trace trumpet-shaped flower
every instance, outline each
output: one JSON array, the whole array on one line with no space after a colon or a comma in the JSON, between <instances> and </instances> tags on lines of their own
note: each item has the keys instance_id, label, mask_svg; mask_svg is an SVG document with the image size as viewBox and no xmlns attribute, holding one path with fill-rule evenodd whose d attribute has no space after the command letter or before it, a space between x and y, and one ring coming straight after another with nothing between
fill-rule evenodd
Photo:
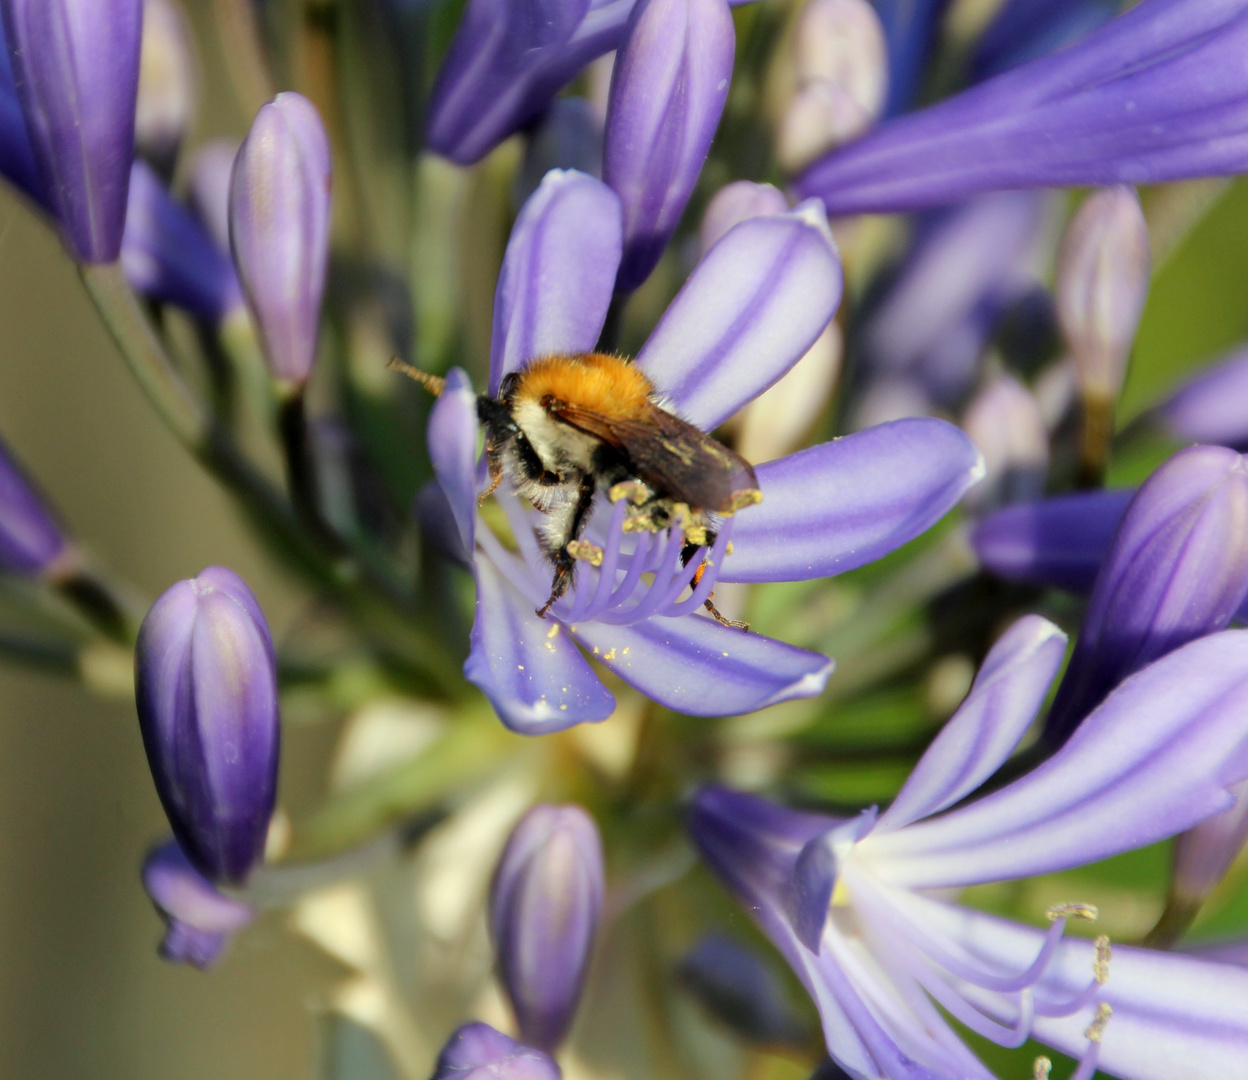
<instances>
[{"instance_id":1,"label":"trumpet-shaped flower","mask_svg":"<svg viewBox=\"0 0 1248 1080\"><path fill-rule=\"evenodd\" d=\"M1031 1036L1083 1060L1076 1075L1085 1080L1097 1069L1131 1080L1248 1076L1248 972L1230 965L1134 948L1063 937L1065 919L1092 912L1077 904L1050 909L1047 931L976 912L931 892L1067 869L1165 839L1233 805L1230 787L1248 776L1248 722L1241 704L1248 689L1248 632L1228 631L1190 643L1129 678L1094 711L1059 752L1030 773L993 793L949 811L999 769L1029 726L1063 657L1064 636L1047 621L1031 615L1013 626L990 652L965 702L930 747L889 809L844 819L788 810L762 799L713 787L695 797L689 827L703 855L792 965L818 1005L830 1054L855 1077L894 1080L990 1080L992 1074L961 1041L945 1016L1004 1046L1018 1047Z\"/></svg>"},{"instance_id":2,"label":"trumpet-shaped flower","mask_svg":"<svg viewBox=\"0 0 1248 1080\"><path fill-rule=\"evenodd\" d=\"M1073 46L1018 67L929 108L882 124L862 139L815 162L795 183L802 197L820 196L832 215L898 210L948 203L985 190L1046 186L1136 184L1240 172L1248 167L1248 74L1241 60L1248 37L1248 3L1243 0L1146 0Z\"/></svg>"},{"instance_id":3,"label":"trumpet-shaped flower","mask_svg":"<svg viewBox=\"0 0 1248 1080\"><path fill-rule=\"evenodd\" d=\"M626 502L602 499L584 535L592 560L579 563L574 586L542 620L534 611L550 594L552 570L535 537L541 516L504 489L499 495L515 548L478 523L477 409L475 396L463 372L452 372L429 422L429 447L440 490L426 520L437 536L448 536L477 579L477 603L466 676L484 691L507 726L533 735L608 717L615 701L580 650L656 701L693 715L730 715L821 692L832 666L826 657L699 616L715 582L793 581L829 576L876 559L918 535L942 516L981 474L980 456L968 438L946 422L923 419L889 424L760 465L756 473L764 501L724 520L714 543L684 562L681 532L624 532ZM703 258L635 360L674 411L704 431L712 430L787 372L824 330L841 296L841 267L823 216L807 205L791 213L753 218L732 228ZM508 246L495 300L489 392L533 357L590 352L597 342L610 301L621 249L620 208L612 190L582 173L551 173L523 208Z\"/></svg>"}]
</instances>

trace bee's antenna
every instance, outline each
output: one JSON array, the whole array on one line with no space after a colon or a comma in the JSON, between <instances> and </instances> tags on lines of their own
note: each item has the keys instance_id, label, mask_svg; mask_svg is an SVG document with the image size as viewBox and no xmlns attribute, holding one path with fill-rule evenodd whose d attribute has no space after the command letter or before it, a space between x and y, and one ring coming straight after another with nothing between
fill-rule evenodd
<instances>
[{"instance_id":1,"label":"bee's antenna","mask_svg":"<svg viewBox=\"0 0 1248 1080\"><path fill-rule=\"evenodd\" d=\"M441 395L445 387L446 379L425 372L394 357L387 364L388 369L396 370L414 380L436 397Z\"/></svg>"}]
</instances>

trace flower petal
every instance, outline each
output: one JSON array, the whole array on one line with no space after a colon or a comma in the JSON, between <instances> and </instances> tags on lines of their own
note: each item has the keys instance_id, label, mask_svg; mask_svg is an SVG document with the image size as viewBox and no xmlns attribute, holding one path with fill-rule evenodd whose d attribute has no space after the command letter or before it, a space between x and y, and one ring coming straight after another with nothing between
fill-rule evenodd
<instances>
[{"instance_id":1,"label":"flower petal","mask_svg":"<svg viewBox=\"0 0 1248 1080\"><path fill-rule=\"evenodd\" d=\"M841 573L882 557L925 531L941 518L983 474L983 459L972 441L956 427L935 418L910 418L870 428L756 468L763 503L739 512L734 520L733 553L726 558L718 580L728 582L806 580Z\"/></svg>"},{"instance_id":2,"label":"flower petal","mask_svg":"<svg viewBox=\"0 0 1248 1080\"><path fill-rule=\"evenodd\" d=\"M428 422L427 435L430 457L436 477L444 492L465 550L471 552L475 544L476 494L476 471L478 428L476 397L467 374L462 369L454 368L447 375L445 388L435 403Z\"/></svg>"},{"instance_id":3,"label":"flower petal","mask_svg":"<svg viewBox=\"0 0 1248 1080\"><path fill-rule=\"evenodd\" d=\"M894 802L880 818L876 833L890 832L945 809L975 790L1004 763L1032 722L1064 657L1066 635L1046 619L1033 615L1022 618L1009 629L988 654L965 701L924 754Z\"/></svg>"},{"instance_id":4,"label":"flower petal","mask_svg":"<svg viewBox=\"0 0 1248 1080\"><path fill-rule=\"evenodd\" d=\"M654 700L670 708L693 716L725 716L751 712L789 699L811 697L821 693L833 668L833 660L761 635L732 629L697 614L678 618L652 618L630 626L616 626L599 623L578 623L570 627L572 635L618 676Z\"/></svg>"},{"instance_id":5,"label":"flower petal","mask_svg":"<svg viewBox=\"0 0 1248 1080\"><path fill-rule=\"evenodd\" d=\"M1248 1014L1242 1004L1248 997L1248 971L1228 963L1148 949L1114 946L1109 979L1097 996L1113 1008L1100 1048L1099 1067L1104 1074L1134 1080L1174 1080L1181 1077L1244 1080L1248 1077ZM1022 970L1033 960L1044 937L1044 931L952 905L917 897L926 924L956 939L975 959L1003 970ZM1056 959L1038 987L1049 998L1071 998L1089 984L1094 956L1094 943L1069 937L1063 940ZM1036 1017L1033 1030L1038 1039L1077 1058L1089 1045L1085 1032L1096 1008L1094 1004L1067 1018ZM1001 996L961 982L958 990L1004 1023L1016 1018L1000 1014Z\"/></svg>"},{"instance_id":6,"label":"flower petal","mask_svg":"<svg viewBox=\"0 0 1248 1080\"><path fill-rule=\"evenodd\" d=\"M1248 689L1248 631L1224 631L1187 644L1125 680L1079 727L1060 751L1025 777L968 806L892 833L867 836L857 851L883 880L917 889L1003 880L1078 866L1166 839L1231 806L1234 798L1225 789L1248 777L1248 718L1243 705Z\"/></svg>"},{"instance_id":7,"label":"flower petal","mask_svg":"<svg viewBox=\"0 0 1248 1080\"><path fill-rule=\"evenodd\" d=\"M495 296L489 392L496 395L503 377L532 358L553 354L573 354L591 351L597 343L611 299L622 247L622 218L618 196L600 180L577 171L551 170L521 210L507 246Z\"/></svg>"},{"instance_id":8,"label":"flower petal","mask_svg":"<svg viewBox=\"0 0 1248 1080\"><path fill-rule=\"evenodd\" d=\"M776 381L800 359L823 331L838 307L843 285L839 255L819 204L807 203L791 213L748 220L733 228L709 250L672 303L636 359L681 416L704 430L711 430Z\"/></svg>"},{"instance_id":9,"label":"flower petal","mask_svg":"<svg viewBox=\"0 0 1248 1080\"><path fill-rule=\"evenodd\" d=\"M1136 491L1134 489L1083 492L1009 506L986 517L973 528L970 540L984 568L1006 580L1036 585L1050 585L1080 593L1090 591L1116 529Z\"/></svg>"},{"instance_id":10,"label":"flower petal","mask_svg":"<svg viewBox=\"0 0 1248 1080\"><path fill-rule=\"evenodd\" d=\"M491 561L479 556L474 566L477 585L476 613L471 635L471 652L464 668L465 677L484 692L506 727L521 734L538 735L564 729L579 723L605 720L615 709L615 700L557 622L538 619L529 600L516 591Z\"/></svg>"}]
</instances>

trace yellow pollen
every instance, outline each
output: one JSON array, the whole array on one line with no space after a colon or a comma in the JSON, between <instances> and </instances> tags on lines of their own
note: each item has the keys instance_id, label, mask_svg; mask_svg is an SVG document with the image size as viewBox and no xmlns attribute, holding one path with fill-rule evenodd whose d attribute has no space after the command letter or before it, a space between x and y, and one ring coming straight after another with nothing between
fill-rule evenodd
<instances>
[{"instance_id":1,"label":"yellow pollen","mask_svg":"<svg viewBox=\"0 0 1248 1080\"><path fill-rule=\"evenodd\" d=\"M1033 1069L1032 1080L1048 1080L1051 1074L1052 1066L1051 1060L1043 1056L1038 1056L1033 1063Z\"/></svg>"},{"instance_id":2,"label":"yellow pollen","mask_svg":"<svg viewBox=\"0 0 1248 1080\"><path fill-rule=\"evenodd\" d=\"M623 655L627 655L630 651L630 647L624 647L623 651Z\"/></svg>"},{"instance_id":3,"label":"yellow pollen","mask_svg":"<svg viewBox=\"0 0 1248 1080\"><path fill-rule=\"evenodd\" d=\"M1095 956L1093 966L1094 976L1097 983L1103 985L1109 980L1109 967L1112 956L1112 950L1109 937L1105 935L1099 935L1095 941Z\"/></svg>"},{"instance_id":4,"label":"yellow pollen","mask_svg":"<svg viewBox=\"0 0 1248 1080\"><path fill-rule=\"evenodd\" d=\"M1091 922L1095 922L1099 917L1099 910L1095 905L1079 902L1073 902L1055 905L1046 910L1046 917L1051 921L1070 918Z\"/></svg>"},{"instance_id":5,"label":"yellow pollen","mask_svg":"<svg viewBox=\"0 0 1248 1080\"><path fill-rule=\"evenodd\" d=\"M837 880L831 901L831 907L845 907L849 906L851 899L849 891L842 880Z\"/></svg>"},{"instance_id":6,"label":"yellow pollen","mask_svg":"<svg viewBox=\"0 0 1248 1080\"><path fill-rule=\"evenodd\" d=\"M546 635L547 639L552 639L558 636L559 630L559 624L556 623L551 625Z\"/></svg>"},{"instance_id":7,"label":"yellow pollen","mask_svg":"<svg viewBox=\"0 0 1248 1080\"><path fill-rule=\"evenodd\" d=\"M568 552L574 559L587 562L592 566L601 567L604 557L604 550L599 546L586 541L574 540L566 544Z\"/></svg>"},{"instance_id":8,"label":"yellow pollen","mask_svg":"<svg viewBox=\"0 0 1248 1080\"><path fill-rule=\"evenodd\" d=\"M612 661L616 659L616 651L613 647L610 651L603 655L604 661Z\"/></svg>"},{"instance_id":9,"label":"yellow pollen","mask_svg":"<svg viewBox=\"0 0 1248 1080\"><path fill-rule=\"evenodd\" d=\"M1098 1005L1096 1014L1092 1022L1084 1033L1084 1037L1095 1044L1101 1042L1107 1025L1113 1014L1112 1008L1107 1002L1103 1002Z\"/></svg>"}]
</instances>

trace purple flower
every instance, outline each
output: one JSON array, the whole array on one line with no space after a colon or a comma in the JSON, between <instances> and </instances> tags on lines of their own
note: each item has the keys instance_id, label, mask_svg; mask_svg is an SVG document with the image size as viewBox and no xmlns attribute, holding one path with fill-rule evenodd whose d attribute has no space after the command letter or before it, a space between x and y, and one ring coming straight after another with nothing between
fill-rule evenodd
<instances>
[{"instance_id":1,"label":"purple flower","mask_svg":"<svg viewBox=\"0 0 1248 1080\"><path fill-rule=\"evenodd\" d=\"M1006 0L978 41L972 58L972 70L977 81L1003 72L1028 61L1068 46L1102 25L1115 15L1118 7L1116 0Z\"/></svg>"},{"instance_id":2,"label":"purple flower","mask_svg":"<svg viewBox=\"0 0 1248 1080\"><path fill-rule=\"evenodd\" d=\"M923 221L899 274L862 329L865 375L869 382L898 378L921 383L928 395L945 404L955 403L965 395L975 379L982 354L1003 312L1032 286L1036 276L1028 268L1044 233L1046 201L1038 191L987 195L951 210L935 213Z\"/></svg>"},{"instance_id":3,"label":"purple flower","mask_svg":"<svg viewBox=\"0 0 1248 1080\"><path fill-rule=\"evenodd\" d=\"M77 260L89 263L112 263L120 252L134 139L143 0L4 0L0 5L17 87L42 184L68 250Z\"/></svg>"},{"instance_id":4,"label":"purple flower","mask_svg":"<svg viewBox=\"0 0 1248 1080\"><path fill-rule=\"evenodd\" d=\"M51 212L51 206L36 163L14 78L3 20L0 18L0 173L45 211Z\"/></svg>"},{"instance_id":5,"label":"purple flower","mask_svg":"<svg viewBox=\"0 0 1248 1080\"><path fill-rule=\"evenodd\" d=\"M236 574L218 566L169 588L150 609L140 629L135 659L136 701L145 749L158 793L177 840L197 870L214 883L241 883L263 855L267 829L275 802L279 741L279 723L274 655L268 628L255 597Z\"/></svg>"},{"instance_id":6,"label":"purple flower","mask_svg":"<svg viewBox=\"0 0 1248 1080\"><path fill-rule=\"evenodd\" d=\"M1248 1036L1248 971L1192 958L1131 948L1063 937L1064 918L1081 912L1078 904L1051 910L1049 931L1016 924L937 898L933 892L1079 866L1164 839L1230 807L1228 788L1248 777L1248 722L1241 704L1248 689L1248 632L1228 631L1189 644L1134 675L1115 690L1055 756L1022 778L980 799L950 810L999 768L1027 730L1063 655L1063 636L1049 622L1031 615L1012 627L990 652L966 701L934 741L889 809L844 819L788 810L762 799L712 787L695 797L689 827L703 856L785 956L816 1002L831 1056L854 1075L899 1080L991 1080L992 1075L960 1040L945 1016L1004 1046L1018 1047L1031 1036L1083 1060L1080 1080L1097 1068L1128 1080L1172 1080L1176 1076L1225 1076L1242 1072Z\"/></svg>"},{"instance_id":7,"label":"purple flower","mask_svg":"<svg viewBox=\"0 0 1248 1080\"><path fill-rule=\"evenodd\" d=\"M1241 451L1248 450L1248 351L1241 347L1201 372L1181 386L1156 410L1158 419L1173 437L1181 441L1225 445Z\"/></svg>"},{"instance_id":8,"label":"purple flower","mask_svg":"<svg viewBox=\"0 0 1248 1080\"><path fill-rule=\"evenodd\" d=\"M5 446L0 442L0 572L26 576L37 576L50 572L54 573L67 558L70 546L63 529L32 482Z\"/></svg>"},{"instance_id":9,"label":"purple flower","mask_svg":"<svg viewBox=\"0 0 1248 1080\"><path fill-rule=\"evenodd\" d=\"M230 191L230 238L235 263L274 379L285 387L298 388L306 382L315 361L321 303L327 267L329 244L331 167L329 142L315 106L299 94L286 91L261 107L236 159Z\"/></svg>"},{"instance_id":10,"label":"purple flower","mask_svg":"<svg viewBox=\"0 0 1248 1080\"><path fill-rule=\"evenodd\" d=\"M681 565L681 535L622 532L626 503L601 501L584 537L603 552L600 566L579 565L575 585L543 621L533 613L549 596L552 572L534 537L541 517L504 490L499 498L519 550L508 550L489 528L477 525L477 402L465 375L455 372L435 407L429 430L430 455L455 528L459 557L474 567L478 602L465 675L484 691L507 726L534 735L609 716L615 702L579 649L658 702L695 715L732 715L821 691L832 666L825 657L695 616L717 580L750 582L812 579L842 572L880 557L924 531L948 510L980 473L979 455L964 434L942 421L921 420L887 425L764 464L756 470L764 501L727 519L712 549ZM710 431L786 373L820 335L840 300L841 269L823 217L808 205L792 213L752 219L733 228L707 253L655 329L636 361L682 418ZM490 391L532 357L592 351L610 303L621 244L618 201L608 187L584 174L552 173L522 210L506 252L495 301ZM691 596L680 600L704 555L710 565Z\"/></svg>"},{"instance_id":11,"label":"purple flower","mask_svg":"<svg viewBox=\"0 0 1248 1080\"><path fill-rule=\"evenodd\" d=\"M777 188L769 184L759 184L748 181L737 181L719 190L707 205L699 230L699 250L704 255L733 227L751 218L785 213L789 208L786 198Z\"/></svg>"},{"instance_id":12,"label":"purple flower","mask_svg":"<svg viewBox=\"0 0 1248 1080\"><path fill-rule=\"evenodd\" d=\"M542 806L532 808L515 828L500 859L490 892L490 927L498 958L499 977L515 1012L521 1039L527 1044L552 1053L563 1040L574 1018L589 962L603 900L604 873L601 843L594 821L578 806Z\"/></svg>"},{"instance_id":13,"label":"purple flower","mask_svg":"<svg viewBox=\"0 0 1248 1080\"><path fill-rule=\"evenodd\" d=\"M484 1023L474 1022L461 1027L449 1039L438 1060L431 1080L560 1080L562 1074L555 1062L542 1051L523 1046Z\"/></svg>"},{"instance_id":14,"label":"purple flower","mask_svg":"<svg viewBox=\"0 0 1248 1080\"><path fill-rule=\"evenodd\" d=\"M885 112L890 116L906 111L911 107L919 89L929 56L934 45L942 16L949 5L949 0L872 0L885 32L889 62L889 93Z\"/></svg>"},{"instance_id":15,"label":"purple flower","mask_svg":"<svg viewBox=\"0 0 1248 1080\"><path fill-rule=\"evenodd\" d=\"M592 60L620 47L626 36L628 23L637 0L530 0L524 4L503 0L470 0L430 96L427 136L428 147L460 164L473 164L541 114L556 94ZM736 5L750 0L728 0Z\"/></svg>"},{"instance_id":16,"label":"purple flower","mask_svg":"<svg viewBox=\"0 0 1248 1080\"><path fill-rule=\"evenodd\" d=\"M1176 454L1150 477L1129 505L1096 580L1078 640L1046 724L1045 738L1059 745L1114 686L1131 673L1194 638L1226 628L1248 593L1248 462L1233 450L1217 447L1194 447Z\"/></svg>"},{"instance_id":17,"label":"purple flower","mask_svg":"<svg viewBox=\"0 0 1248 1080\"><path fill-rule=\"evenodd\" d=\"M237 276L230 258L214 244L197 220L173 198L151 166L137 159L133 165L126 224L121 253L121 263L132 288L149 299L182 307L202 321L215 325L240 309L244 301Z\"/></svg>"},{"instance_id":18,"label":"purple flower","mask_svg":"<svg viewBox=\"0 0 1248 1080\"><path fill-rule=\"evenodd\" d=\"M623 252L616 289L627 293L641 284L657 264L698 179L726 101L735 51L735 31L727 0L640 0L630 20L628 35L615 60L606 121L603 178L619 197L623 210Z\"/></svg>"},{"instance_id":19,"label":"purple flower","mask_svg":"<svg viewBox=\"0 0 1248 1080\"><path fill-rule=\"evenodd\" d=\"M166 923L166 933L159 950L161 957L173 963L189 963L202 970L214 965L228 945L232 937L251 923L257 914L250 906L223 895L194 868L175 840L171 839L149 851L142 868L142 880L145 889Z\"/></svg>"},{"instance_id":20,"label":"purple flower","mask_svg":"<svg viewBox=\"0 0 1248 1080\"><path fill-rule=\"evenodd\" d=\"M961 424L985 457L985 480L968 493L966 506L980 512L991 505L1037 496L1043 488L1048 466L1048 434L1038 405L1032 394L1011 376L1001 375L981 391L969 404Z\"/></svg>"},{"instance_id":21,"label":"purple flower","mask_svg":"<svg viewBox=\"0 0 1248 1080\"><path fill-rule=\"evenodd\" d=\"M602 111L593 103L582 97L561 97L555 99L531 131L522 167L517 177L518 204L522 204L537 188L544 176L552 169L573 169L601 178L604 133Z\"/></svg>"},{"instance_id":22,"label":"purple flower","mask_svg":"<svg viewBox=\"0 0 1248 1080\"><path fill-rule=\"evenodd\" d=\"M990 189L1062 185L1136 184L1238 172L1248 168L1248 77L1241 60L1248 38L1248 4L1241 0L1145 0L1079 43L1005 73L923 111L895 119L814 164L795 183L801 196L821 196L832 215L899 210L951 202Z\"/></svg>"}]
</instances>

